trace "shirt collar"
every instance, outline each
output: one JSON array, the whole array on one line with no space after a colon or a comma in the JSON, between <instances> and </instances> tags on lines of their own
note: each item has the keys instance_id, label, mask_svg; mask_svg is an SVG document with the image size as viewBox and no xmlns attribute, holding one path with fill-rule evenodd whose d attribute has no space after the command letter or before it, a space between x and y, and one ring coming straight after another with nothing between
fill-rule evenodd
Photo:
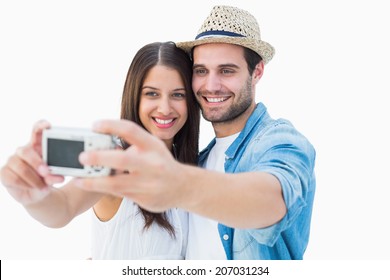
<instances>
[{"instance_id":1,"label":"shirt collar","mask_svg":"<svg viewBox=\"0 0 390 280\"><path fill-rule=\"evenodd\" d=\"M252 113L248 119L244 128L236 139L232 144L227 150L225 155L229 158L234 158L236 154L239 149L243 144L249 135L262 119L263 115L265 114L267 110L264 104L262 103L258 103L255 109Z\"/></svg>"},{"instance_id":2,"label":"shirt collar","mask_svg":"<svg viewBox=\"0 0 390 280\"><path fill-rule=\"evenodd\" d=\"M260 102L257 104L255 109L250 116L246 123L244 128L226 152L227 157L234 158L236 153L247 137L260 121L267 110L264 104ZM199 156L199 162L203 162L216 142L216 139L214 138L205 149L202 150Z\"/></svg>"}]
</instances>

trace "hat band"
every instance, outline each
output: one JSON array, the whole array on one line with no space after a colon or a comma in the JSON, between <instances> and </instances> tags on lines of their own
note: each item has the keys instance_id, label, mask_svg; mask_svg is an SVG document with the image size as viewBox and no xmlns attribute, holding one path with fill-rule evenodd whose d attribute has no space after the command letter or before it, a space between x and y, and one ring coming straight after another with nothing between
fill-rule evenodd
<instances>
[{"instance_id":1,"label":"hat band","mask_svg":"<svg viewBox=\"0 0 390 280\"><path fill-rule=\"evenodd\" d=\"M203 32L197 35L195 39L196 40L204 38L213 37L245 37L245 36L233 32L217 30L213 30L209 31Z\"/></svg>"}]
</instances>

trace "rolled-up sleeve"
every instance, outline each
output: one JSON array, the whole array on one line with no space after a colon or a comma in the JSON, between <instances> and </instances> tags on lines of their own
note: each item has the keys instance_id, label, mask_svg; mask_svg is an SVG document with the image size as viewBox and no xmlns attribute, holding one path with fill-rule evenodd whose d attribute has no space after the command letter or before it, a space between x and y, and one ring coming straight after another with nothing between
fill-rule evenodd
<instances>
[{"instance_id":1,"label":"rolled-up sleeve","mask_svg":"<svg viewBox=\"0 0 390 280\"><path fill-rule=\"evenodd\" d=\"M310 183L314 168L315 152L313 147L307 139L293 128L290 123L281 121L272 124L265 132L253 140L247 150L251 151L251 153L242 155L247 159L240 161L243 163L250 163L250 171L259 171L271 174L277 178L281 184L284 201L287 209L287 212L283 219L271 226L265 228L249 230L249 233L260 243L269 246L273 246L282 232L288 228L296 219L306 205L306 197ZM241 166L248 171L248 167Z\"/></svg>"}]
</instances>

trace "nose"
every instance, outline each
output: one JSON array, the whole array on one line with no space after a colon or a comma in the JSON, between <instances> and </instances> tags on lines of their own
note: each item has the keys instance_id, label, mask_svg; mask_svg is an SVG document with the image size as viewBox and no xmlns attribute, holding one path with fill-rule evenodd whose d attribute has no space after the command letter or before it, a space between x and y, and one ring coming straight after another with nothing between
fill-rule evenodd
<instances>
[{"instance_id":1,"label":"nose","mask_svg":"<svg viewBox=\"0 0 390 280\"><path fill-rule=\"evenodd\" d=\"M161 98L159 101L157 111L163 115L169 115L171 112L171 107L169 99L169 98L164 97L166 98Z\"/></svg>"},{"instance_id":2,"label":"nose","mask_svg":"<svg viewBox=\"0 0 390 280\"><path fill-rule=\"evenodd\" d=\"M212 73L210 73L206 76L204 87L205 85L205 90L209 91L210 92L216 92L220 90L221 88L222 87L220 78L216 74Z\"/></svg>"}]
</instances>

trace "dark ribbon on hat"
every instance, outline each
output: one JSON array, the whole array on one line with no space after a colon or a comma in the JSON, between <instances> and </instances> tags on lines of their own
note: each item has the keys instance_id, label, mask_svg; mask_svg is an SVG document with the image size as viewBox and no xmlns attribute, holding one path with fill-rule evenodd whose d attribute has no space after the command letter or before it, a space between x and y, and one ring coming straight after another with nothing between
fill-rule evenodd
<instances>
[{"instance_id":1,"label":"dark ribbon on hat","mask_svg":"<svg viewBox=\"0 0 390 280\"><path fill-rule=\"evenodd\" d=\"M244 35L238 34L233 32L217 30L211 30L209 31L203 32L197 35L195 39L196 40L202 37L206 36L215 35L219 35L231 37L245 37Z\"/></svg>"}]
</instances>

